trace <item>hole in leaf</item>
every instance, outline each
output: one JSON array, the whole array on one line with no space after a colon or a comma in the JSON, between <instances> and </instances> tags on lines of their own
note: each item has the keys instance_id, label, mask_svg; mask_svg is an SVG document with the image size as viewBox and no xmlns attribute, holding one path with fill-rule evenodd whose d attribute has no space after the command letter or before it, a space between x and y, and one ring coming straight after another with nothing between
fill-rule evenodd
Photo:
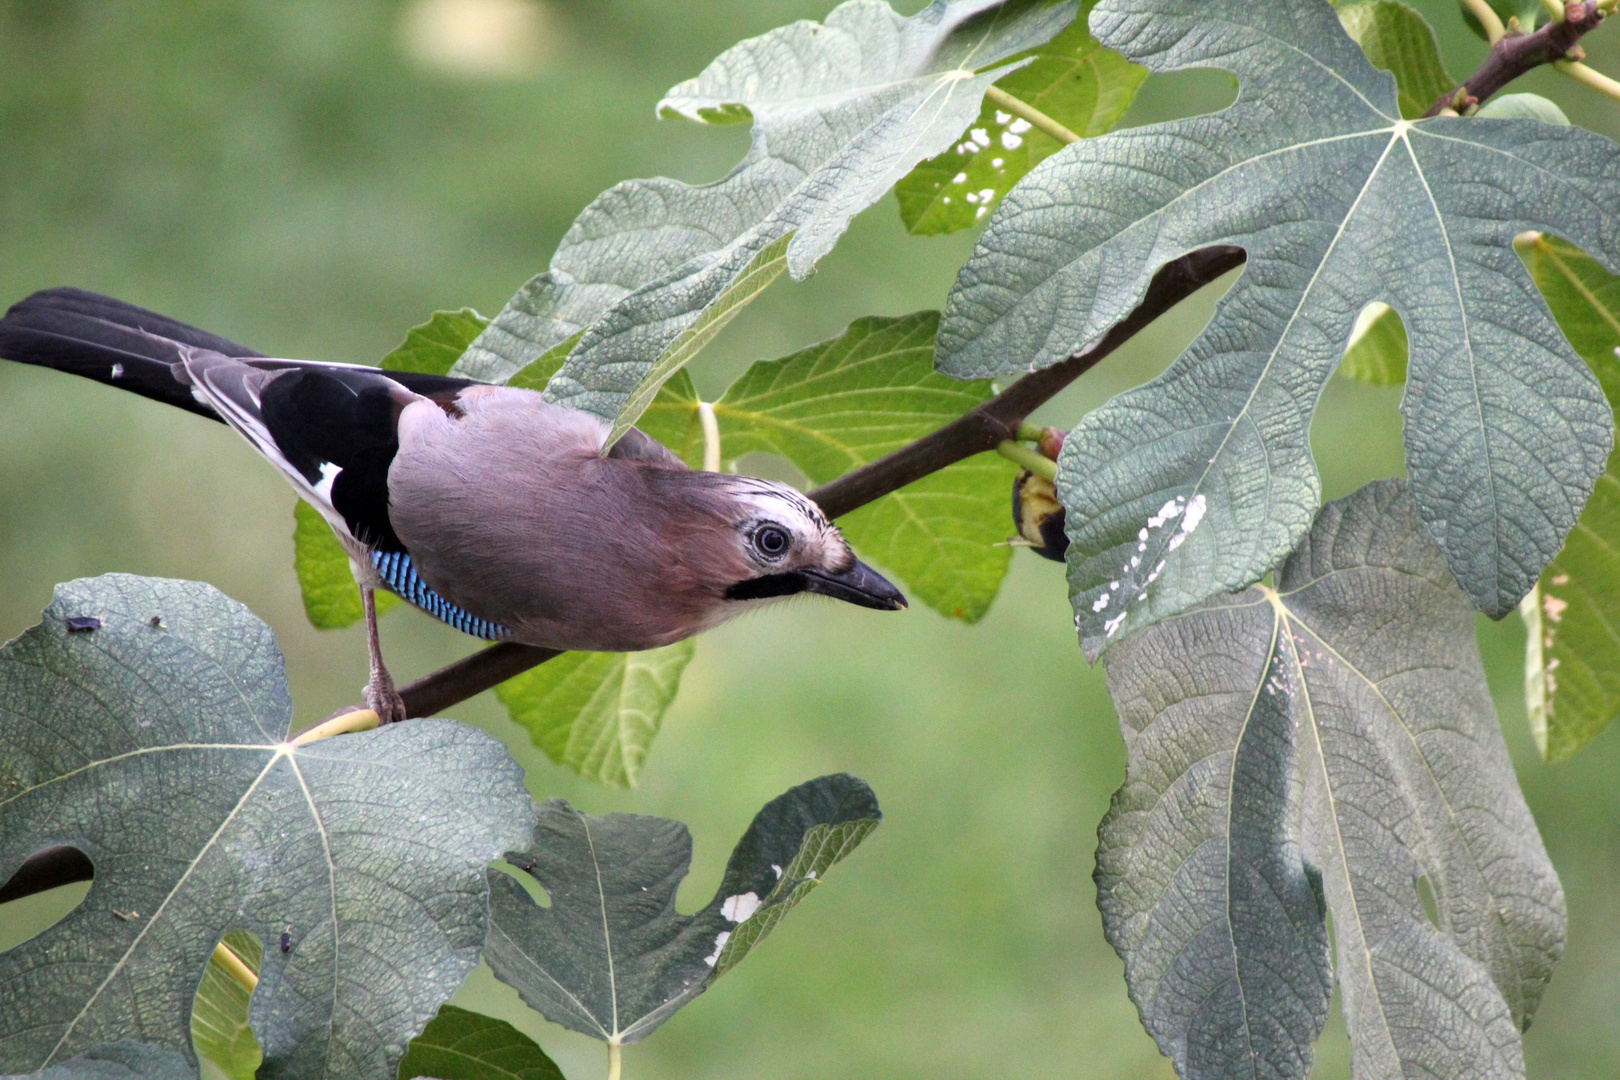
<instances>
[{"instance_id":1,"label":"hole in leaf","mask_svg":"<svg viewBox=\"0 0 1620 1080\"><path fill-rule=\"evenodd\" d=\"M11 949L39 935L63 919L81 904L90 891L93 867L87 856L73 847L56 847L31 855L0 889L0 951Z\"/></svg>"},{"instance_id":2,"label":"hole in leaf","mask_svg":"<svg viewBox=\"0 0 1620 1080\"><path fill-rule=\"evenodd\" d=\"M1439 912L1439 907L1434 889L1427 875L1419 875L1415 880L1415 888L1420 904L1427 919L1436 930L1443 930Z\"/></svg>"},{"instance_id":3,"label":"hole in leaf","mask_svg":"<svg viewBox=\"0 0 1620 1080\"><path fill-rule=\"evenodd\" d=\"M201 1080L253 1080L263 1056L249 1025L250 1002L263 956L263 946L254 934L244 930L234 930L223 936L208 963L194 998L191 1022L191 1036L201 1069Z\"/></svg>"},{"instance_id":4,"label":"hole in leaf","mask_svg":"<svg viewBox=\"0 0 1620 1080\"><path fill-rule=\"evenodd\" d=\"M497 861L491 864L494 869L515 879L524 889L538 906L547 908L551 906L549 895L535 877L505 861Z\"/></svg>"},{"instance_id":5,"label":"hole in leaf","mask_svg":"<svg viewBox=\"0 0 1620 1080\"><path fill-rule=\"evenodd\" d=\"M1237 99L1238 85L1236 78L1226 71L1213 68L1202 68L1149 74L1116 129L1136 127L1217 112L1230 106Z\"/></svg>"}]
</instances>

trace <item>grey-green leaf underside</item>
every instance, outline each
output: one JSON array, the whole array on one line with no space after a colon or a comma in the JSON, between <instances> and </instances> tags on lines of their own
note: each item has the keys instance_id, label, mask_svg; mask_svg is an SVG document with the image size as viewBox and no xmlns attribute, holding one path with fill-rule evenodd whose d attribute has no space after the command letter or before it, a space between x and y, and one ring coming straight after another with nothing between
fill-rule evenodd
<instances>
[{"instance_id":1,"label":"grey-green leaf underside","mask_svg":"<svg viewBox=\"0 0 1620 1080\"><path fill-rule=\"evenodd\" d=\"M698 76L671 89L659 112L707 123L753 118L753 147L732 173L714 184L696 187L665 178L627 181L602 194L575 220L545 272L526 284L458 363L454 373L499 383L576 333L584 335L546 391L549 400L598 413L615 422L614 439L629 427L665 380L745 303L785 269L801 280L837 241L851 217L877 200L920 161L951 146L979 111L983 90L1008 70L998 62L1048 40L1073 18L1077 6L1018 0L939 0L906 19L878 0L851 0L832 11L823 24L800 21L731 47Z\"/></svg>"},{"instance_id":2,"label":"grey-green leaf underside","mask_svg":"<svg viewBox=\"0 0 1620 1080\"><path fill-rule=\"evenodd\" d=\"M1003 202L955 285L940 326L938 364L945 373L973 378L1043 368L1090 344L1138 304L1155 270L1185 252L1223 243L1244 247L1248 263L1203 334L1162 376L1090 413L1067 438L1060 464L1060 493L1067 509L1071 593L1086 651L1096 656L1111 638L1258 579L1287 555L1309 527L1321 493L1307 438L1313 409L1365 304L1383 300L1402 315L1411 349L1404 411L1408 468L1419 513L1474 605L1496 617L1511 610L1561 544L1607 459L1613 428L1599 385L1560 333L1510 245L1517 232L1536 227L1565 235L1612 267L1620 267L1620 149L1595 133L1523 120L1400 119L1393 77L1373 68L1324 2L1311 0L1103 0L1090 19L1098 39L1157 72L1216 65L1239 76L1239 100L1221 113L1116 133L1072 145L1042 164Z\"/></svg>"},{"instance_id":3,"label":"grey-green leaf underside","mask_svg":"<svg viewBox=\"0 0 1620 1080\"><path fill-rule=\"evenodd\" d=\"M826 483L932 432L991 397L990 381L958 381L938 375L931 367L937 312L920 312L897 318L869 317L856 320L838 337L779 359L755 363L713 404L723 466L755 451L777 454L793 462L813 484ZM1005 509L1015 468L1001 457L985 453L942 469L839 519L839 527L857 551L899 577L911 594L942 614L972 622L983 616L997 593L1011 558ZM704 447L692 383L681 376L667 384L640 423L640 429L663 441L695 468L703 461Z\"/></svg>"},{"instance_id":4,"label":"grey-green leaf underside","mask_svg":"<svg viewBox=\"0 0 1620 1080\"><path fill-rule=\"evenodd\" d=\"M52 1065L105 1042L131 1036L190 1055L192 999L215 945L226 932L243 928L268 943L289 932L290 950L266 949L250 1016L265 1058L260 1077L371 1079L392 1070L406 1043L477 962L487 926L485 864L527 836L531 811L520 770L498 741L451 721L421 721L294 746L286 741L291 712L281 658L269 629L244 608L203 584L113 575L60 585L43 622L0 650L0 879L42 848L71 844L95 865L95 886L63 921L0 956L0 1070L25 1071ZM70 630L67 618L99 619L94 629Z\"/></svg>"},{"instance_id":5,"label":"grey-green leaf underside","mask_svg":"<svg viewBox=\"0 0 1620 1080\"><path fill-rule=\"evenodd\" d=\"M26 1074L29 1080L195 1080L199 1072L178 1052L131 1040L120 1040L87 1051L80 1055L40 1071ZM0 1076L0 1080L23 1080L23 1074Z\"/></svg>"},{"instance_id":6,"label":"grey-green leaf underside","mask_svg":"<svg viewBox=\"0 0 1620 1080\"><path fill-rule=\"evenodd\" d=\"M549 1020L606 1042L638 1042L735 965L877 825L882 817L871 789L857 778L839 773L799 785L764 806L734 850L717 893L708 905L689 917L675 911L675 894L691 863L691 838L684 824L667 819L623 814L592 818L557 798L541 806L530 849L506 856L509 862L531 875L551 898L549 907L538 906L516 879L490 870L492 924L486 957L496 975Z\"/></svg>"},{"instance_id":7,"label":"grey-green leaf underside","mask_svg":"<svg viewBox=\"0 0 1620 1080\"><path fill-rule=\"evenodd\" d=\"M1404 483L1384 480L1324 508L1302 546L1280 569L1275 590L1255 586L1162 621L1110 650L1105 667L1128 747L1127 776L1100 831L1097 877L1106 933L1126 962L1128 985L1147 1028L1184 1078L1304 1077L1329 1003L1328 951L1321 904L1331 913L1337 963L1357 1080L1421 1077L1522 1078L1521 1030L1528 1025L1563 947L1565 924L1562 891L1516 783L1475 647L1472 611L1422 526ZM1432 923L1420 895L1427 890L1436 910Z\"/></svg>"}]
</instances>

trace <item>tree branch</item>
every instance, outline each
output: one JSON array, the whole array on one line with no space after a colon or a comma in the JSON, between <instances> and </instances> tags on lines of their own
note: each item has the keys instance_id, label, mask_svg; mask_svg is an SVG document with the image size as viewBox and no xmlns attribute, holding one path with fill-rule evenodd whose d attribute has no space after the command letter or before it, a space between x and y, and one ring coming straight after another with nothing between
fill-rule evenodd
<instances>
[{"instance_id":1,"label":"tree branch","mask_svg":"<svg viewBox=\"0 0 1620 1080\"><path fill-rule=\"evenodd\" d=\"M1565 18L1561 21L1550 21L1532 33L1515 33L1510 30L1494 41L1486 59L1461 87L1441 96L1426 113L1426 117L1435 116L1448 109L1462 112L1486 100L1512 81L1535 67L1561 60L1580 60L1585 54L1578 44L1581 37L1597 27L1604 20L1598 4L1593 0L1565 4Z\"/></svg>"},{"instance_id":2,"label":"tree branch","mask_svg":"<svg viewBox=\"0 0 1620 1080\"><path fill-rule=\"evenodd\" d=\"M1173 306L1244 261L1242 249L1228 246L1202 249L1164 266L1154 277L1142 301L1134 311L1089 348L1053 366L1020 379L998 395L927 436L808 493L830 518L842 516L933 472L977 454L995 449L998 443L1016 437L1018 426L1027 416ZM557 651L504 642L482 650L400 689L409 717L435 714L557 655Z\"/></svg>"},{"instance_id":3,"label":"tree branch","mask_svg":"<svg viewBox=\"0 0 1620 1080\"><path fill-rule=\"evenodd\" d=\"M1027 416L1182 300L1245 261L1243 250L1223 245L1195 251L1160 268L1138 307L1088 348L1055 365L1023 377L996 396L925 437L808 493L831 518L844 515L931 473L1017 437L1019 426ZM399 689L409 717L432 716L560 654L558 650L503 642L472 654ZM0 904L93 876L90 860L72 847L56 847L30 857L0 889ZM351 712L361 706L348 706L333 715Z\"/></svg>"}]
</instances>

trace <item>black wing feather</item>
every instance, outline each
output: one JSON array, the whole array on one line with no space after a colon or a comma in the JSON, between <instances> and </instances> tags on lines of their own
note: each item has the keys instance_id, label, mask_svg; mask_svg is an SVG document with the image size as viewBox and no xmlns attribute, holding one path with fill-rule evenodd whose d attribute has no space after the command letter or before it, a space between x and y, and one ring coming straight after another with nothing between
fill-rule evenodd
<instances>
[{"instance_id":1,"label":"black wing feather","mask_svg":"<svg viewBox=\"0 0 1620 1080\"><path fill-rule=\"evenodd\" d=\"M260 417L285 460L314 486L323 478L323 466L334 465L341 470L331 488L331 502L357 540L385 551L405 551L388 517L387 472L399 446L396 427L400 406L392 374L363 369L303 368L285 371L268 382L260 395Z\"/></svg>"}]
</instances>

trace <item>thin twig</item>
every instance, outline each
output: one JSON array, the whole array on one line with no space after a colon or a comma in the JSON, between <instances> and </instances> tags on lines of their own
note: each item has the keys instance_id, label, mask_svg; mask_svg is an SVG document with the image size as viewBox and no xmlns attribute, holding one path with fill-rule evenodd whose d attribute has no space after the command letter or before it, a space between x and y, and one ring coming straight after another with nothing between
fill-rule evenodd
<instances>
[{"instance_id":1,"label":"thin twig","mask_svg":"<svg viewBox=\"0 0 1620 1080\"><path fill-rule=\"evenodd\" d=\"M1019 442L1004 440L995 447L996 452L1026 470L1049 481L1056 481L1056 462L1044 456L1038 451Z\"/></svg>"},{"instance_id":2,"label":"thin twig","mask_svg":"<svg viewBox=\"0 0 1620 1080\"><path fill-rule=\"evenodd\" d=\"M1601 73L1578 61L1572 60L1561 60L1554 63L1556 69L1587 86L1616 100L1620 100L1620 82Z\"/></svg>"},{"instance_id":3,"label":"thin twig","mask_svg":"<svg viewBox=\"0 0 1620 1080\"><path fill-rule=\"evenodd\" d=\"M1495 36L1488 57L1461 87L1440 96L1424 116L1436 116L1448 108L1461 113L1486 100L1509 83L1533 68L1558 61L1578 61L1585 55L1578 43L1581 38L1599 25L1604 17L1596 0L1567 4L1563 21L1551 21L1532 33L1505 33Z\"/></svg>"},{"instance_id":4,"label":"thin twig","mask_svg":"<svg viewBox=\"0 0 1620 1080\"><path fill-rule=\"evenodd\" d=\"M216 945L211 958L235 981L251 995L256 990L259 980L253 969L222 941Z\"/></svg>"},{"instance_id":5,"label":"thin twig","mask_svg":"<svg viewBox=\"0 0 1620 1080\"><path fill-rule=\"evenodd\" d=\"M1493 44L1505 35L1505 28L1498 15L1486 0L1463 0L1463 4L1479 23L1486 34L1488 40Z\"/></svg>"}]
</instances>

